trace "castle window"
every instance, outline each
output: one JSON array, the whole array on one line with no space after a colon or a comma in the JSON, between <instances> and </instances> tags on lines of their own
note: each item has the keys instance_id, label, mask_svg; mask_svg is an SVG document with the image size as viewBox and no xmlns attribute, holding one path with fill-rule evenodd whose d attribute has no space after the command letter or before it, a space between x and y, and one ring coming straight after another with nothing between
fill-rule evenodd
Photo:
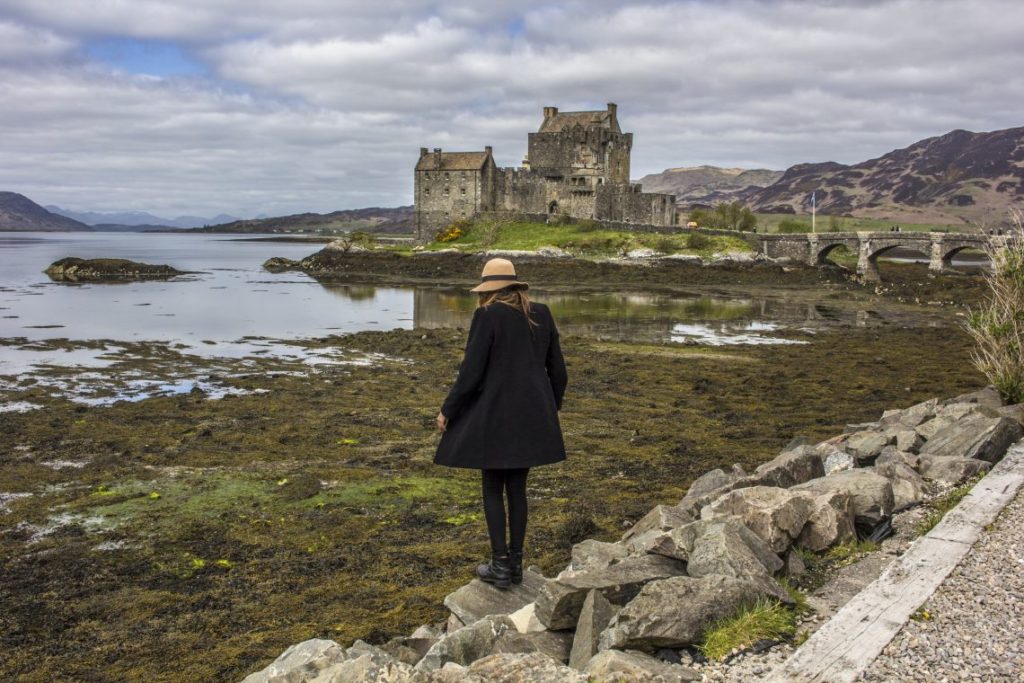
<instances>
[{"instance_id":1,"label":"castle window","mask_svg":"<svg viewBox=\"0 0 1024 683\"><path fill-rule=\"evenodd\" d=\"M430 188L426 188L423 190L423 194L426 195L430 195Z\"/></svg>"},{"instance_id":2,"label":"castle window","mask_svg":"<svg viewBox=\"0 0 1024 683\"><path fill-rule=\"evenodd\" d=\"M429 172L424 172L424 179L430 180L430 176Z\"/></svg>"},{"instance_id":3,"label":"castle window","mask_svg":"<svg viewBox=\"0 0 1024 683\"><path fill-rule=\"evenodd\" d=\"M445 187L443 191L444 196L449 196L450 194L449 188L447 187Z\"/></svg>"},{"instance_id":4,"label":"castle window","mask_svg":"<svg viewBox=\"0 0 1024 683\"><path fill-rule=\"evenodd\" d=\"M447 172L445 172L444 177L446 180L450 179L450 174Z\"/></svg>"},{"instance_id":5,"label":"castle window","mask_svg":"<svg viewBox=\"0 0 1024 683\"><path fill-rule=\"evenodd\" d=\"M461 195L466 195L466 189L467 188L463 187L461 189Z\"/></svg>"}]
</instances>

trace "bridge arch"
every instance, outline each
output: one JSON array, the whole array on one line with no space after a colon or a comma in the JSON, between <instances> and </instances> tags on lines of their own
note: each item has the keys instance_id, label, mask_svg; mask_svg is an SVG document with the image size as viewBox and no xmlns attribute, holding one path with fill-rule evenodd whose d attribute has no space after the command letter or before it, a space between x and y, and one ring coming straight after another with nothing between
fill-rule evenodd
<instances>
[{"instance_id":1,"label":"bridge arch","mask_svg":"<svg viewBox=\"0 0 1024 683\"><path fill-rule=\"evenodd\" d=\"M834 241L823 245L819 242L817 246L817 252L814 258L814 265L823 265L829 261L829 255L838 248L845 248L853 253L856 253L856 245L849 244L845 241Z\"/></svg>"}]
</instances>

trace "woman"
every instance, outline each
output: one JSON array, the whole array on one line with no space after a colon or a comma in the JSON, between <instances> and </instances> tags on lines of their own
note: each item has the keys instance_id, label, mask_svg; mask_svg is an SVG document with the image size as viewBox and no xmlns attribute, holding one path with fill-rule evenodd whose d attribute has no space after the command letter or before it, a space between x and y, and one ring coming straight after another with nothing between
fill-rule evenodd
<instances>
[{"instance_id":1,"label":"woman","mask_svg":"<svg viewBox=\"0 0 1024 683\"><path fill-rule=\"evenodd\" d=\"M512 262L498 258L489 260L483 268L481 284L471 290L479 294L479 302L470 327L465 353L457 378L436 419L442 437L433 462L447 466L482 470L483 501L492 554L490 563L478 566L476 577L501 589L522 581L522 560L527 521L526 482L529 468L565 460L565 450L558 418L567 381L566 371L553 318L547 306L530 302L526 292L529 284L518 280Z\"/></svg>"}]
</instances>

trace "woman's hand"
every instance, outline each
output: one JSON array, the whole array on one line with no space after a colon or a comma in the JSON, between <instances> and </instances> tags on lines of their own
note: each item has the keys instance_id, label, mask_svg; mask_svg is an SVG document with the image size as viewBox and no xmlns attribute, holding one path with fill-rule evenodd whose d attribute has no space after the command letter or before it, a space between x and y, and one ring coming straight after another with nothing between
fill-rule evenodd
<instances>
[{"instance_id":1,"label":"woman's hand","mask_svg":"<svg viewBox=\"0 0 1024 683\"><path fill-rule=\"evenodd\" d=\"M437 415L436 419L438 431L445 432L447 428L448 420L446 416L442 413L440 411Z\"/></svg>"}]
</instances>

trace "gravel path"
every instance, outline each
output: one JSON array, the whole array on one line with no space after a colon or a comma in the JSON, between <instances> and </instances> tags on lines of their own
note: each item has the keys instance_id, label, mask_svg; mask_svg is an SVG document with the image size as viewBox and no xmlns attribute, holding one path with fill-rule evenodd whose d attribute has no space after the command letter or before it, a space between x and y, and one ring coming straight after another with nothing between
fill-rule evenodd
<instances>
[{"instance_id":1,"label":"gravel path","mask_svg":"<svg viewBox=\"0 0 1024 683\"><path fill-rule=\"evenodd\" d=\"M1024 491L1001 512L992 528L984 532L971 551L922 607L927 613L909 622L860 678L866 681L923 681L941 683L947 681L1024 681L1024 529Z\"/></svg>"}]
</instances>

